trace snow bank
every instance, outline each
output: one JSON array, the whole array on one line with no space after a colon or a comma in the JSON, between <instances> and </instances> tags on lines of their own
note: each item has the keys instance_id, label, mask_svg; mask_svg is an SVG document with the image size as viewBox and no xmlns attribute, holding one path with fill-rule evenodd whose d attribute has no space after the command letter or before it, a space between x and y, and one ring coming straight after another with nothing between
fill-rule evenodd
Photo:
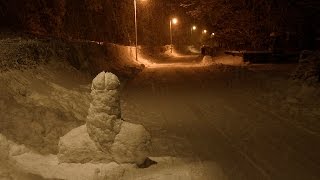
<instances>
[{"instance_id":1,"label":"snow bank","mask_svg":"<svg viewBox=\"0 0 320 180\"><path fill-rule=\"evenodd\" d=\"M75 162L84 163L107 163L112 162L112 158L111 155L104 152L99 149L96 145L94 141L90 138L88 133L87 132L87 127L84 125L79 127L72 130L64 136L60 138L59 145L59 149L58 158L60 162L71 163Z\"/></svg>"},{"instance_id":2,"label":"snow bank","mask_svg":"<svg viewBox=\"0 0 320 180\"><path fill-rule=\"evenodd\" d=\"M296 79L301 80L307 83L312 84L320 82L320 52L318 51L314 52L310 51L303 51L300 56L299 65L296 70L292 75L293 79Z\"/></svg>"},{"instance_id":3,"label":"snow bank","mask_svg":"<svg viewBox=\"0 0 320 180\"><path fill-rule=\"evenodd\" d=\"M193 53L194 54L200 54L200 50L197 48L193 46L188 46L187 48L189 52Z\"/></svg>"},{"instance_id":4,"label":"snow bank","mask_svg":"<svg viewBox=\"0 0 320 180\"><path fill-rule=\"evenodd\" d=\"M214 63L213 60L214 59L210 56L204 56L202 62L202 64L206 65L210 65Z\"/></svg>"},{"instance_id":5,"label":"snow bank","mask_svg":"<svg viewBox=\"0 0 320 180\"><path fill-rule=\"evenodd\" d=\"M111 152L115 161L121 163L135 163L139 165L143 164L149 154L151 145L151 139L150 135L142 125L139 125L126 122L123 122L121 126L121 130L120 131L115 138L114 143L113 143L111 148Z\"/></svg>"},{"instance_id":6,"label":"snow bank","mask_svg":"<svg viewBox=\"0 0 320 180\"><path fill-rule=\"evenodd\" d=\"M42 178L51 179L80 180L114 179L120 179L124 172L124 168L115 163L99 164L85 163L87 164L77 164L59 163L57 156L53 155L42 155L34 152L22 145L19 145L9 140L4 136L0 133L0 179L21 179L25 180L44 179Z\"/></svg>"},{"instance_id":7,"label":"snow bank","mask_svg":"<svg viewBox=\"0 0 320 180\"><path fill-rule=\"evenodd\" d=\"M174 59L185 58L190 58L191 54L193 57L197 56L199 54L194 47L190 46L174 46L171 54L171 47L170 45L166 45L164 46L143 46L139 47L139 62L144 63L145 67L152 68L157 66L166 62L170 59Z\"/></svg>"},{"instance_id":8,"label":"snow bank","mask_svg":"<svg viewBox=\"0 0 320 180\"><path fill-rule=\"evenodd\" d=\"M203 60L202 61L203 64L209 65L213 63L216 64L228 65L235 66L244 65L244 61L243 61L242 57L226 55L222 55L224 56L213 57L209 56L204 56Z\"/></svg>"},{"instance_id":9,"label":"snow bank","mask_svg":"<svg viewBox=\"0 0 320 180\"><path fill-rule=\"evenodd\" d=\"M182 55L178 53L176 49L173 46L173 51L171 54L171 47L170 45L167 45L163 46L158 46L154 47L146 46L140 47L140 51L139 52L142 58L147 59L147 65L152 65L153 63L151 62L159 62L159 60L168 58L173 57L182 56Z\"/></svg>"},{"instance_id":10,"label":"snow bank","mask_svg":"<svg viewBox=\"0 0 320 180\"><path fill-rule=\"evenodd\" d=\"M61 63L62 62L67 63L76 69L89 74L94 75L102 71L107 71L112 72L121 77L126 77L139 72L144 68L143 63L135 61L135 47L124 46L106 43L102 45L94 42L82 41L84 42L76 41L73 42L54 39L33 39L26 37L18 37L16 38L0 39L0 55L1 61L0 72L7 71L15 69L19 70L35 68L41 65L47 64L49 62ZM141 56L138 60L146 62Z\"/></svg>"},{"instance_id":11,"label":"snow bank","mask_svg":"<svg viewBox=\"0 0 320 180\"><path fill-rule=\"evenodd\" d=\"M209 161L195 161L191 159L187 159L170 157L152 157L151 159L158 162L157 163L147 168L142 169L130 164L118 164L113 162L109 163L85 163L81 164L77 163L59 163L58 157L55 155L42 155L34 152L20 145L18 145L8 140L0 134L0 157L3 158L3 153L6 152L5 159L1 159L0 170L0 179L21 179L25 180L44 179L82 180L96 180L109 179L116 180L120 179L125 180L145 180L149 179L162 180L174 180L178 179L189 180L197 179L206 180L227 180L222 170L213 162ZM4 163L7 163L5 168L3 167Z\"/></svg>"},{"instance_id":12,"label":"snow bank","mask_svg":"<svg viewBox=\"0 0 320 180\"><path fill-rule=\"evenodd\" d=\"M218 58L213 61L218 64L231 65L235 66L244 65L244 61L243 61L242 57L227 55L228 56L216 57Z\"/></svg>"},{"instance_id":13,"label":"snow bank","mask_svg":"<svg viewBox=\"0 0 320 180\"><path fill-rule=\"evenodd\" d=\"M58 142L59 138L72 129L85 123L87 112L89 105L89 94L86 88L86 77L73 70L66 69L65 66L59 67L59 70L51 66L42 66L38 68L21 71L13 70L9 72L0 73L0 132L17 143L23 143L28 147L43 153L58 153ZM74 82L80 83L77 86ZM80 84L84 85L82 88Z\"/></svg>"},{"instance_id":14,"label":"snow bank","mask_svg":"<svg viewBox=\"0 0 320 180\"><path fill-rule=\"evenodd\" d=\"M15 37L4 39L0 39L0 57L1 61L0 72L0 132L19 143L23 143L28 147L43 153L58 153L58 139L63 136L72 129L83 125L86 121L90 100L90 85L91 77L102 71L107 70L116 74L121 78L131 77L143 69L140 63L134 62L134 48L110 44L100 45L95 43L83 42L73 42L51 39L35 39Z\"/></svg>"},{"instance_id":15,"label":"snow bank","mask_svg":"<svg viewBox=\"0 0 320 180\"><path fill-rule=\"evenodd\" d=\"M145 58L148 58L141 49L143 47L139 46L138 47L138 61L136 61L136 48L132 46L126 46L114 44L105 44L104 46L107 51L108 57L106 58L110 59L109 58L113 59L112 63L108 64L108 66L113 67L120 70L126 72L127 70L129 74L130 71L136 71L140 72L144 67L150 65L150 61L149 61ZM103 71L107 71L114 72L107 69L103 69L99 72ZM115 74L119 75L116 73L115 73Z\"/></svg>"},{"instance_id":16,"label":"snow bank","mask_svg":"<svg viewBox=\"0 0 320 180\"><path fill-rule=\"evenodd\" d=\"M185 55L180 54L175 47L172 47L172 53L171 50L171 46L169 45L164 46L165 50L166 49L164 53L166 55L169 57L181 57Z\"/></svg>"}]
</instances>

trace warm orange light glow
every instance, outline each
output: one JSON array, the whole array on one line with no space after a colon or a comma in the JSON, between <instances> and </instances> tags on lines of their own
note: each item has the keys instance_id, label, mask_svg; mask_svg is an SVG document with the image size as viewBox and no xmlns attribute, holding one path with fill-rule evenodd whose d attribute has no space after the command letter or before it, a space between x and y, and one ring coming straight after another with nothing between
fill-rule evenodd
<instances>
[{"instance_id":1,"label":"warm orange light glow","mask_svg":"<svg viewBox=\"0 0 320 180\"><path fill-rule=\"evenodd\" d=\"M206 34L207 32L207 30L203 30L203 33Z\"/></svg>"},{"instance_id":2,"label":"warm orange light glow","mask_svg":"<svg viewBox=\"0 0 320 180\"><path fill-rule=\"evenodd\" d=\"M215 34L216 33L212 33L211 36L214 36Z\"/></svg>"},{"instance_id":3,"label":"warm orange light glow","mask_svg":"<svg viewBox=\"0 0 320 180\"><path fill-rule=\"evenodd\" d=\"M192 29L195 30L198 28L195 26L193 26Z\"/></svg>"},{"instance_id":4,"label":"warm orange light glow","mask_svg":"<svg viewBox=\"0 0 320 180\"><path fill-rule=\"evenodd\" d=\"M172 18L172 20L171 20L173 24L177 24L178 23L178 19L176 18Z\"/></svg>"}]
</instances>

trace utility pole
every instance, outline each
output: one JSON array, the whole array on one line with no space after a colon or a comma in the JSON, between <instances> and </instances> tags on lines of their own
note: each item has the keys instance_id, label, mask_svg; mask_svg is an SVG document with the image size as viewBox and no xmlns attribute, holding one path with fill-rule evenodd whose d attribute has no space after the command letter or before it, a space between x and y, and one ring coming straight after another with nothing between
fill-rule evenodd
<instances>
[{"instance_id":1,"label":"utility pole","mask_svg":"<svg viewBox=\"0 0 320 180\"><path fill-rule=\"evenodd\" d=\"M170 43L171 41L170 45L171 53L173 52L173 44L172 31L172 19L170 19Z\"/></svg>"},{"instance_id":2,"label":"utility pole","mask_svg":"<svg viewBox=\"0 0 320 180\"><path fill-rule=\"evenodd\" d=\"M171 19L170 20L170 35L171 49L171 53L173 53L173 44L172 29L172 24L177 24L178 23L178 19L177 18L173 18Z\"/></svg>"},{"instance_id":3,"label":"utility pole","mask_svg":"<svg viewBox=\"0 0 320 180\"><path fill-rule=\"evenodd\" d=\"M134 4L135 16L135 45L136 51L135 53L136 57L136 61L138 61L138 34L137 30L138 32L137 21L137 0L134 0Z\"/></svg>"}]
</instances>

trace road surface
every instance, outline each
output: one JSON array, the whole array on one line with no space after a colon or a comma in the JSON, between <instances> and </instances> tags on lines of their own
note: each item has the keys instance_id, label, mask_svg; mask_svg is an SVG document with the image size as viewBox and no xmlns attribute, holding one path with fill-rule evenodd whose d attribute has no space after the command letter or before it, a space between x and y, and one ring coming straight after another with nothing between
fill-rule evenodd
<instances>
[{"instance_id":1,"label":"road surface","mask_svg":"<svg viewBox=\"0 0 320 180\"><path fill-rule=\"evenodd\" d=\"M157 67L147 68L133 79L127 83L123 89L122 105L123 117L128 121L144 124L151 133L153 140L153 156L192 157L200 162L209 161L215 161L223 170L229 179L244 180L270 179L275 180L313 180L320 179L320 144L319 123L315 120L320 117L309 117L307 112L302 112L295 114L283 107L294 107L289 99L285 105L280 100L287 98L285 93L288 89L287 79L295 65L256 65L230 67L222 65L188 67L187 63L200 62L193 57L180 59L175 58Z\"/></svg>"}]
</instances>

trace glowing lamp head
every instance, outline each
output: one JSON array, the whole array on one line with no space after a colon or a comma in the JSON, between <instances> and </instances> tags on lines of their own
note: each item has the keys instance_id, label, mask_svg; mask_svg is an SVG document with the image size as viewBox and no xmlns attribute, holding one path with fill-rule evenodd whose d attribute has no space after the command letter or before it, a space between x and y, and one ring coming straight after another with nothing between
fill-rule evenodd
<instances>
[{"instance_id":1,"label":"glowing lamp head","mask_svg":"<svg viewBox=\"0 0 320 180\"><path fill-rule=\"evenodd\" d=\"M203 33L206 34L207 32L207 30L203 30Z\"/></svg>"},{"instance_id":2,"label":"glowing lamp head","mask_svg":"<svg viewBox=\"0 0 320 180\"><path fill-rule=\"evenodd\" d=\"M173 24L177 24L178 23L178 19L176 18L172 18L172 20L171 20Z\"/></svg>"},{"instance_id":3,"label":"glowing lamp head","mask_svg":"<svg viewBox=\"0 0 320 180\"><path fill-rule=\"evenodd\" d=\"M197 28L198 27L194 26L193 25L192 30L196 30Z\"/></svg>"}]
</instances>

